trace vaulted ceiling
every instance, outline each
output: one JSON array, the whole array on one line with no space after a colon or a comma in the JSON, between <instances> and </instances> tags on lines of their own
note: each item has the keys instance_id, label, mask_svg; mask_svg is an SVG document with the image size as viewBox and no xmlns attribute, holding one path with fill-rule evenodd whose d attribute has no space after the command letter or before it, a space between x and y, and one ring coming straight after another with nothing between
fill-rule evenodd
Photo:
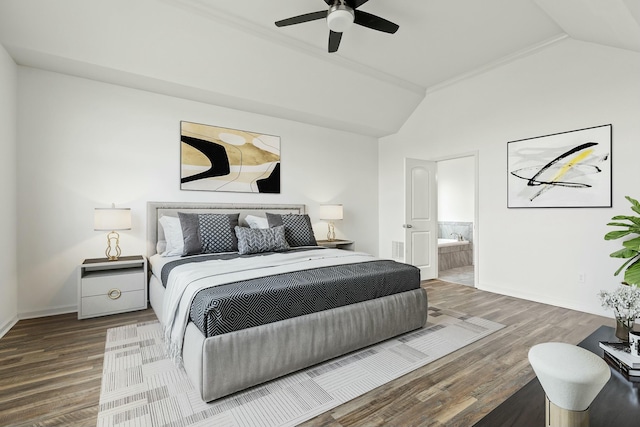
<instances>
[{"instance_id":1,"label":"vaulted ceiling","mask_svg":"<svg viewBox=\"0 0 640 427\"><path fill-rule=\"evenodd\" d=\"M397 23L401 28L392 35L355 25L344 33L338 53L327 53L328 28L324 19L278 28L273 23L285 18L328 8L324 0L235 0L1 0L0 5L0 42L19 64L233 108L379 137L395 133L424 97L426 93L568 38L640 52L640 0L369 0L358 9Z\"/></svg>"}]
</instances>

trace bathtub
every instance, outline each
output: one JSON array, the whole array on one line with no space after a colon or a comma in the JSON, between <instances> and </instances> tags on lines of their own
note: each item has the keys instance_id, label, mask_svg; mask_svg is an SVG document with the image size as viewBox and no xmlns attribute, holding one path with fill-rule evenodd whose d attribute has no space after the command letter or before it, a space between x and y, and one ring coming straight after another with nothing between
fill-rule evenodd
<instances>
[{"instance_id":1,"label":"bathtub","mask_svg":"<svg viewBox=\"0 0 640 427\"><path fill-rule=\"evenodd\" d=\"M438 238L438 270L441 271L448 270L454 268L472 265L473 263L473 245L468 241L459 241L455 239Z\"/></svg>"},{"instance_id":2,"label":"bathtub","mask_svg":"<svg viewBox=\"0 0 640 427\"><path fill-rule=\"evenodd\" d=\"M456 246L461 245L467 245L471 242L464 240L466 241L459 241L456 239L454 239L438 238L438 247Z\"/></svg>"}]
</instances>

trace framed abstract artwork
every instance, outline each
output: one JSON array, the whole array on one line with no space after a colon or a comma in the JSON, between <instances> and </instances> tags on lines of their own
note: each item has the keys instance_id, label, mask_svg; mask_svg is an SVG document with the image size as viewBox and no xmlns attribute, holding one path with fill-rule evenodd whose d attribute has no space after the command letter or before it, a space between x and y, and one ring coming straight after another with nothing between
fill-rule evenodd
<instances>
[{"instance_id":1,"label":"framed abstract artwork","mask_svg":"<svg viewBox=\"0 0 640 427\"><path fill-rule=\"evenodd\" d=\"M603 207L612 207L612 165L611 160L612 124L582 129L507 142L508 179L507 184L507 208Z\"/></svg>"},{"instance_id":2,"label":"framed abstract artwork","mask_svg":"<svg viewBox=\"0 0 640 427\"><path fill-rule=\"evenodd\" d=\"M181 121L181 190L188 190L261 193L280 193L280 137L254 132Z\"/></svg>"}]
</instances>

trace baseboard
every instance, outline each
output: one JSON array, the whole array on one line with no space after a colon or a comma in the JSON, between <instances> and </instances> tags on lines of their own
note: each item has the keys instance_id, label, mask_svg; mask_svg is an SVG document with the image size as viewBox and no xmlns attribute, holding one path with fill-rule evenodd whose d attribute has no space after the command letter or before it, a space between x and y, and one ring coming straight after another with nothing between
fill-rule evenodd
<instances>
[{"instance_id":1,"label":"baseboard","mask_svg":"<svg viewBox=\"0 0 640 427\"><path fill-rule=\"evenodd\" d=\"M572 310L579 311L585 313L606 317L599 312L591 311L583 307L578 306L572 301L564 300L559 298L555 298L527 292L514 290L509 288L505 288L494 286L488 286L485 284L478 284L477 289L498 294L540 303Z\"/></svg>"},{"instance_id":2,"label":"baseboard","mask_svg":"<svg viewBox=\"0 0 640 427\"><path fill-rule=\"evenodd\" d=\"M0 326L0 338L1 338L18 322L18 318L19 317L15 316L11 319L10 319L4 324Z\"/></svg>"},{"instance_id":3,"label":"baseboard","mask_svg":"<svg viewBox=\"0 0 640 427\"><path fill-rule=\"evenodd\" d=\"M77 311L77 305L71 306L64 306L51 308L44 310L31 311L18 313L18 317L20 320L27 319L45 317L78 312Z\"/></svg>"},{"instance_id":4,"label":"baseboard","mask_svg":"<svg viewBox=\"0 0 640 427\"><path fill-rule=\"evenodd\" d=\"M4 324L0 326L0 338L2 338L19 320L36 318L52 316L77 312L77 305L71 306L65 306L52 308L44 310L33 311L27 312L22 312L10 319Z\"/></svg>"}]
</instances>

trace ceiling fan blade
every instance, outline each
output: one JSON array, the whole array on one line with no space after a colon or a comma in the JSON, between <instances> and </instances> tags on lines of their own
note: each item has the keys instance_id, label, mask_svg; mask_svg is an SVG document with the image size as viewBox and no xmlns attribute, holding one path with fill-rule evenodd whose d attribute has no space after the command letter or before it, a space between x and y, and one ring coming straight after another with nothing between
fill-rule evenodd
<instances>
[{"instance_id":1,"label":"ceiling fan blade","mask_svg":"<svg viewBox=\"0 0 640 427\"><path fill-rule=\"evenodd\" d=\"M338 32L330 31L328 46L328 52L333 53L337 51L341 40L342 34L343 33Z\"/></svg>"},{"instance_id":2,"label":"ceiling fan blade","mask_svg":"<svg viewBox=\"0 0 640 427\"><path fill-rule=\"evenodd\" d=\"M355 10L355 16L354 23L355 23L368 28L384 32L393 34L399 29L398 25L392 22L372 14L359 10Z\"/></svg>"},{"instance_id":3,"label":"ceiling fan blade","mask_svg":"<svg viewBox=\"0 0 640 427\"><path fill-rule=\"evenodd\" d=\"M361 6L369 1L370 0L346 0L347 5L354 9L355 9Z\"/></svg>"},{"instance_id":4,"label":"ceiling fan blade","mask_svg":"<svg viewBox=\"0 0 640 427\"><path fill-rule=\"evenodd\" d=\"M316 20L322 19L327 17L327 10L323 10L319 11L305 14L285 19L275 22L275 25L279 27L287 26Z\"/></svg>"}]
</instances>

